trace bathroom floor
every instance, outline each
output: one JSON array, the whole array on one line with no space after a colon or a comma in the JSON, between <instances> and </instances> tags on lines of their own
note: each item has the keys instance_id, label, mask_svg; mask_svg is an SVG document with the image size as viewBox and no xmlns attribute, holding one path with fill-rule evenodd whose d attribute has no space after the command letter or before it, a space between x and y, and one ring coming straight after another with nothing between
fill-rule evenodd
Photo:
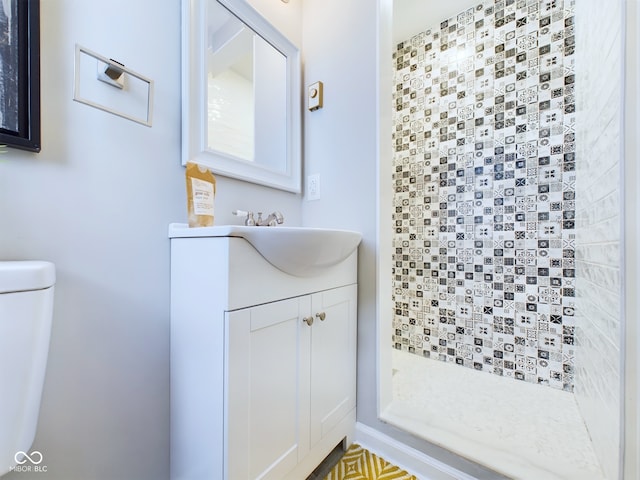
<instances>
[{"instance_id":1,"label":"bathroom floor","mask_svg":"<svg viewBox=\"0 0 640 480\"><path fill-rule=\"evenodd\" d=\"M331 470L325 478L325 480L345 480L349 479L360 480L418 480L415 476L411 475L398 467L391 464L357 444L353 444L344 454L337 464Z\"/></svg>"},{"instance_id":2,"label":"bathroom floor","mask_svg":"<svg viewBox=\"0 0 640 480\"><path fill-rule=\"evenodd\" d=\"M393 402L384 415L385 420L474 461L509 476L524 480L605 480L592 448L589 436L572 394L559 390L497 376L394 350L393 355Z\"/></svg>"}]
</instances>

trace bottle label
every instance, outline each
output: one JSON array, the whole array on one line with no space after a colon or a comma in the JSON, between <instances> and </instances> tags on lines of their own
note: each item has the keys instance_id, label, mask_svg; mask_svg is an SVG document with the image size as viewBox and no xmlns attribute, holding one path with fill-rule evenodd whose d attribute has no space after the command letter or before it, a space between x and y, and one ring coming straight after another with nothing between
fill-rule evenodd
<instances>
[{"instance_id":1,"label":"bottle label","mask_svg":"<svg viewBox=\"0 0 640 480\"><path fill-rule=\"evenodd\" d=\"M191 178L192 184L192 189L194 212L197 215L201 215L214 216L214 187L212 183L195 178Z\"/></svg>"}]
</instances>

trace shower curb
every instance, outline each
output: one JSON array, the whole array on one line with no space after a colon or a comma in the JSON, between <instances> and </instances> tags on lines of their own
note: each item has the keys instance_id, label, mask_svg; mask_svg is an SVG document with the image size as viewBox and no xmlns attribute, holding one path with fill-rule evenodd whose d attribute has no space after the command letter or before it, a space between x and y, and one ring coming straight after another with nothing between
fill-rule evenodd
<instances>
[{"instance_id":1,"label":"shower curb","mask_svg":"<svg viewBox=\"0 0 640 480\"><path fill-rule=\"evenodd\" d=\"M364 424L357 422L355 430L355 442L375 454L383 458L387 461L407 471L422 480L479 480L476 478L404 444Z\"/></svg>"}]
</instances>

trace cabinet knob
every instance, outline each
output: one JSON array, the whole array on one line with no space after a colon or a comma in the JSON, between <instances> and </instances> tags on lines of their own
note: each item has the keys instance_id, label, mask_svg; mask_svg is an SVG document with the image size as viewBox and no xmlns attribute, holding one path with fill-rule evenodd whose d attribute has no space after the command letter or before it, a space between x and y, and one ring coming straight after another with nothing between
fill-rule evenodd
<instances>
[{"instance_id":1,"label":"cabinet knob","mask_svg":"<svg viewBox=\"0 0 640 480\"><path fill-rule=\"evenodd\" d=\"M314 318L312 317L304 317L303 320L308 326L311 326L313 324L314 320Z\"/></svg>"},{"instance_id":2,"label":"cabinet knob","mask_svg":"<svg viewBox=\"0 0 640 480\"><path fill-rule=\"evenodd\" d=\"M321 320L322 321L324 321L326 317L326 313L324 312L319 312L318 314L317 312L315 316Z\"/></svg>"}]
</instances>

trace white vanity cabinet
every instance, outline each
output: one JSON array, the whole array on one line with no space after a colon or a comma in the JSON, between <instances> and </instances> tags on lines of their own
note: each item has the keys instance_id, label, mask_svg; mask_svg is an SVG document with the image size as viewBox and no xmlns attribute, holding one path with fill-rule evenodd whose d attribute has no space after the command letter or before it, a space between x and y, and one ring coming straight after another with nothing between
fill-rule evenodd
<instances>
[{"instance_id":1,"label":"white vanity cabinet","mask_svg":"<svg viewBox=\"0 0 640 480\"><path fill-rule=\"evenodd\" d=\"M287 274L272 266L242 237L175 237L171 239L171 479L199 480L304 480L332 449L345 438L351 439L355 424L356 388L356 251L343 261L312 277L298 277Z\"/></svg>"},{"instance_id":2,"label":"white vanity cabinet","mask_svg":"<svg viewBox=\"0 0 640 480\"><path fill-rule=\"evenodd\" d=\"M352 285L304 296L229 312L224 316L227 335L227 432L228 462L227 479L284 479L319 441L334 428L355 406L355 312L356 286Z\"/></svg>"}]
</instances>

